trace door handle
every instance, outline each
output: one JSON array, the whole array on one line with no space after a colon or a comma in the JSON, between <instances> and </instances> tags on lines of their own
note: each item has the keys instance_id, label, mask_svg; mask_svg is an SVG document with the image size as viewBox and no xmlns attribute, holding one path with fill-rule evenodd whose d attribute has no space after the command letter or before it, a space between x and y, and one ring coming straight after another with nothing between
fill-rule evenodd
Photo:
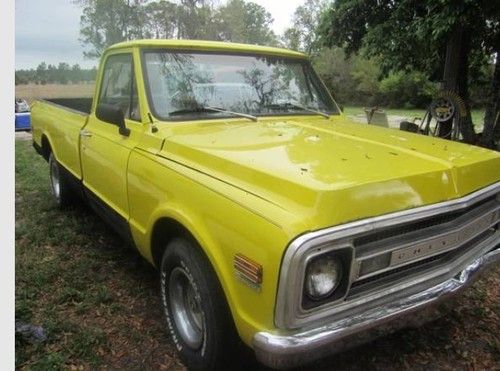
<instances>
[{"instance_id":1,"label":"door handle","mask_svg":"<svg viewBox=\"0 0 500 371\"><path fill-rule=\"evenodd\" d=\"M80 136L83 137L92 137L92 134L89 132L85 130L81 130L80 132Z\"/></svg>"}]
</instances>

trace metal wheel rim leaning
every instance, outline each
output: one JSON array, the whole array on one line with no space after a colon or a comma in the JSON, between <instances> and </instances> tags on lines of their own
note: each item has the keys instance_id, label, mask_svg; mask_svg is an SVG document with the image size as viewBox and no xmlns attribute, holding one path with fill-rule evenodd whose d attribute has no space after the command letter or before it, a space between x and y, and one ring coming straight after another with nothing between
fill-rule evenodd
<instances>
[{"instance_id":1,"label":"metal wheel rim leaning","mask_svg":"<svg viewBox=\"0 0 500 371\"><path fill-rule=\"evenodd\" d=\"M204 318L202 313L200 300L196 293L194 286L186 271L182 268L176 267L171 272L169 280L168 291L171 307L172 316L178 330L179 334L185 343L192 349L199 349L203 343L204 323Z\"/></svg>"},{"instance_id":2,"label":"metal wheel rim leaning","mask_svg":"<svg viewBox=\"0 0 500 371\"><path fill-rule=\"evenodd\" d=\"M444 97L441 97L432 102L431 107L432 114L438 122L443 122L452 119L455 113L455 107L452 101L448 98Z\"/></svg>"}]
</instances>

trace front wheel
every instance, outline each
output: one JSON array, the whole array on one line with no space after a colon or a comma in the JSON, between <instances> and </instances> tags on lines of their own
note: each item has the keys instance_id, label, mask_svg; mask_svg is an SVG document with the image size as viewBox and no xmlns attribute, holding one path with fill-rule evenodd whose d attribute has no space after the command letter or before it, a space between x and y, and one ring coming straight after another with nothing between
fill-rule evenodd
<instances>
[{"instance_id":1,"label":"front wheel","mask_svg":"<svg viewBox=\"0 0 500 371\"><path fill-rule=\"evenodd\" d=\"M182 360L190 370L215 370L224 369L229 366L239 343L224 295L216 276L208 260L195 242L187 238L175 238L169 243L163 256L160 269L161 277L161 294L169 332Z\"/></svg>"}]
</instances>

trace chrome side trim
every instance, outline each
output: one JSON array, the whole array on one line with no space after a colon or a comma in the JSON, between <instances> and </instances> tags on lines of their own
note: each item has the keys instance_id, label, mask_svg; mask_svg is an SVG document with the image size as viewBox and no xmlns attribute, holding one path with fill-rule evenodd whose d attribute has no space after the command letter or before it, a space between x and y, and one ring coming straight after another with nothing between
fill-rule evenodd
<instances>
[{"instance_id":1,"label":"chrome side trim","mask_svg":"<svg viewBox=\"0 0 500 371\"><path fill-rule=\"evenodd\" d=\"M338 321L332 322L307 330L281 333L259 332L254 335L253 342L253 347L259 361L270 367L282 369L300 365L365 342L403 327L421 324L434 318L433 314L438 311L442 302L447 302L475 281L481 273L491 266L500 262L500 249L498 248L474 260L462 269L459 273L443 282L418 293L398 299L381 306L365 311L354 316L348 316ZM496 243L500 242L497 238Z\"/></svg>"},{"instance_id":2,"label":"chrome side trim","mask_svg":"<svg viewBox=\"0 0 500 371\"><path fill-rule=\"evenodd\" d=\"M323 249L328 246L339 243L348 243L347 239L352 236L406 223L466 208L482 200L500 193L500 181L461 198L379 216L365 219L328 228L308 233L300 236L291 242L284 255L281 268L278 289L275 314L275 326L284 329L291 329L303 326L307 320L308 314L302 312L302 317L299 321L302 284L303 280L304 263L308 254L318 249ZM352 269L350 279L354 281L357 269ZM311 315L310 321L318 319ZM329 315L323 311L323 317Z\"/></svg>"}]
</instances>

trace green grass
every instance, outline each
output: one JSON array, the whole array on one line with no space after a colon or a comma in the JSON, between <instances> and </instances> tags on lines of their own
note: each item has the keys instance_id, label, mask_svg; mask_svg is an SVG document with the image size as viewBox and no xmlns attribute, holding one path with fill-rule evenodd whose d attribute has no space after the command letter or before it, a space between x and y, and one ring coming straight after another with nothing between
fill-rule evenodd
<instances>
[{"instance_id":1,"label":"green grass","mask_svg":"<svg viewBox=\"0 0 500 371\"><path fill-rule=\"evenodd\" d=\"M49 193L48 166L42 158L35 154L30 141L17 140L16 148L16 320L41 326L49 337L46 342L32 344L16 334L16 366L23 369L54 370L78 367L93 369L102 367L121 368L153 368L159 364L169 364L175 369L183 369L182 365L174 356L172 344L166 339L160 303L158 296L157 276L155 270L142 260L136 252L127 248L95 215L81 204L67 211L58 211Z\"/></svg>"},{"instance_id":2,"label":"green grass","mask_svg":"<svg viewBox=\"0 0 500 371\"><path fill-rule=\"evenodd\" d=\"M180 370L184 368L176 356L172 344L166 335L161 306L156 272L131 249L126 249L123 244L96 216L82 205L63 212L57 209L49 194L48 167L44 160L34 153L30 142L17 140L16 145L16 320L43 327L49 337L45 342L32 344L16 335L16 367L23 370L96 369L157 369ZM310 370L423 369L494 369L500 361L499 345L500 323L498 316L500 312L499 291L500 270L498 269L473 286L446 317L416 329L405 330L344 353L323 360L302 370ZM262 368L250 362L250 371Z\"/></svg>"},{"instance_id":3,"label":"green grass","mask_svg":"<svg viewBox=\"0 0 500 371\"><path fill-rule=\"evenodd\" d=\"M413 109L393 108L389 108L379 107L382 109L388 114L386 115L404 116L410 120L410 121L417 117L423 118L425 114L425 109ZM476 127L482 127L483 123L484 115L484 109L475 109L477 110L472 110L471 114L473 122ZM344 108L344 114L351 116L361 115L365 118L364 107L348 106Z\"/></svg>"}]
</instances>

